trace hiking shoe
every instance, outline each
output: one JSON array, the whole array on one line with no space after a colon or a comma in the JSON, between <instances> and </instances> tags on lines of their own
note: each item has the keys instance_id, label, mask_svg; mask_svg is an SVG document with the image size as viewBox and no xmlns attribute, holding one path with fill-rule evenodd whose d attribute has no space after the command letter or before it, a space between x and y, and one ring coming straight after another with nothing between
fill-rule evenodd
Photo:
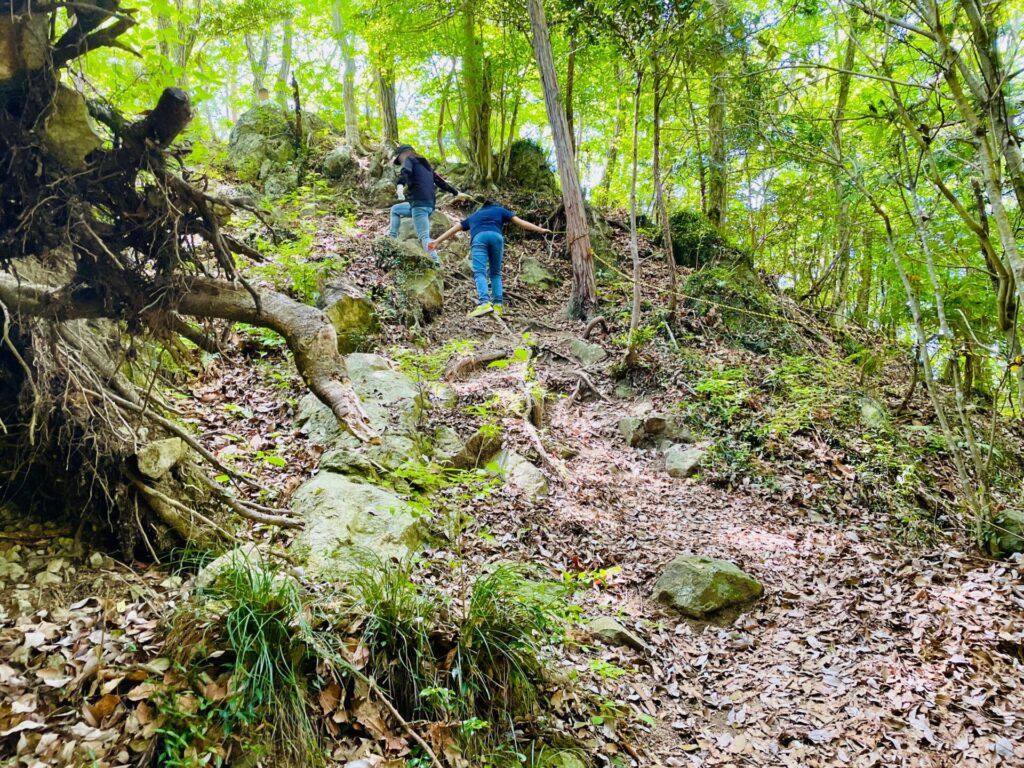
<instances>
[{"instance_id":1,"label":"hiking shoe","mask_svg":"<svg viewBox=\"0 0 1024 768\"><path fill-rule=\"evenodd\" d=\"M474 318L482 316L495 310L491 303L487 302L479 305L467 314L467 318Z\"/></svg>"},{"instance_id":2,"label":"hiking shoe","mask_svg":"<svg viewBox=\"0 0 1024 768\"><path fill-rule=\"evenodd\" d=\"M492 306L493 312L500 317L503 313L504 307L502 303L494 303Z\"/></svg>"}]
</instances>

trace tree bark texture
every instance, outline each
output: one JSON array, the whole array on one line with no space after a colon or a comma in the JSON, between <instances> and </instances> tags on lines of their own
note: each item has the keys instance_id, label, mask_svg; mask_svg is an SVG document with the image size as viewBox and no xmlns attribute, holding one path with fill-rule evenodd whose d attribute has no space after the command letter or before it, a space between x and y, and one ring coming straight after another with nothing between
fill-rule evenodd
<instances>
[{"instance_id":1,"label":"tree bark texture","mask_svg":"<svg viewBox=\"0 0 1024 768\"><path fill-rule=\"evenodd\" d=\"M541 78L546 108L554 142L566 217L566 235L572 263L572 286L567 314L573 318L586 318L596 306L596 285L593 260L585 209L567 124L560 97L547 23L542 0L528 0L534 52Z\"/></svg>"}]
</instances>

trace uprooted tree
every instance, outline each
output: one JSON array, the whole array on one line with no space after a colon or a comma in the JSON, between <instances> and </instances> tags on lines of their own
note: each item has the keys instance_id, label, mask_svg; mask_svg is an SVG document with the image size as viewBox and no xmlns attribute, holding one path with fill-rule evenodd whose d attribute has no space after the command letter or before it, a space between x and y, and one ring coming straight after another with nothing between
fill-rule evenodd
<instances>
[{"instance_id":1,"label":"uprooted tree","mask_svg":"<svg viewBox=\"0 0 1024 768\"><path fill-rule=\"evenodd\" d=\"M167 88L147 116L130 122L107 104L89 101L62 81L68 64L92 50L113 45L135 21L117 0L0 2L0 386L0 486L6 498L63 507L107 521L130 550L145 544L152 552L181 538L211 538L222 526L217 520L231 511L266 523L293 524L287 516L224 488L206 473L218 461L176 423L149 379L138 374L130 363L148 340L169 340L180 334L196 340L200 332L185 319L241 322L273 329L285 338L304 381L350 431L368 441L375 437L348 382L333 328L322 312L280 294L250 286L235 267L235 254L259 256L223 230L232 203L211 193L204 180L190 177L181 160L187 149L171 146L192 118L188 94L178 88ZM166 475L141 473L136 454L147 442L172 437L192 446L191 458Z\"/></svg>"}]
</instances>

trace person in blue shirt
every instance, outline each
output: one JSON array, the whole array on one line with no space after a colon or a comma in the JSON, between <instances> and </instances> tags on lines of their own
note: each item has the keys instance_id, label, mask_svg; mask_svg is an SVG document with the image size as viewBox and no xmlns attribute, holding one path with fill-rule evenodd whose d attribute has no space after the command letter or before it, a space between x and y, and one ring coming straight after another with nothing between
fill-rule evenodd
<instances>
[{"instance_id":1,"label":"person in blue shirt","mask_svg":"<svg viewBox=\"0 0 1024 768\"><path fill-rule=\"evenodd\" d=\"M484 200L480 208L467 218L454 225L435 240L427 242L427 250L433 252L443 242L461 231L470 231L472 265L478 296L478 305L469 313L468 317L477 317L492 312L500 316L503 311L502 267L504 247L503 227L510 222L525 230L542 234L551 234L550 230L533 224L518 217L513 212L493 201Z\"/></svg>"},{"instance_id":2,"label":"person in blue shirt","mask_svg":"<svg viewBox=\"0 0 1024 768\"><path fill-rule=\"evenodd\" d=\"M460 192L435 172L427 160L415 152L411 145L403 144L398 147L393 157L394 164L402 166L396 184L396 194L402 201L391 207L389 236L394 239L398 236L402 217L411 217L417 233L424 248L430 240L430 215L436 206L436 186L457 196ZM435 263L440 263L435 255Z\"/></svg>"}]
</instances>

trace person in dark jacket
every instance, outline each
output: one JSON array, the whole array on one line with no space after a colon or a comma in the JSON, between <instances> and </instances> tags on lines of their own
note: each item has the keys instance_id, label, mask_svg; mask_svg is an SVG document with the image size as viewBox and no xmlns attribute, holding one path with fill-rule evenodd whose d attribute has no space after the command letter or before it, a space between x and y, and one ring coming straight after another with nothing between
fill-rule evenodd
<instances>
[{"instance_id":1,"label":"person in dark jacket","mask_svg":"<svg viewBox=\"0 0 1024 768\"><path fill-rule=\"evenodd\" d=\"M504 307L503 296L502 269L504 246L503 227L510 222L525 230L542 234L551 234L550 230L525 221L506 208L490 200L483 200L480 208L466 219L457 223L436 239L427 244L428 251L435 251L437 246L460 231L469 231L471 240L471 260L478 296L478 304L467 316L473 318L492 312L501 316Z\"/></svg>"},{"instance_id":2,"label":"person in dark jacket","mask_svg":"<svg viewBox=\"0 0 1024 768\"><path fill-rule=\"evenodd\" d=\"M425 249L430 239L430 216L436 205L436 186L457 196L460 192L435 172L427 160L415 152L411 145L403 144L398 147L392 161L401 168L397 182L397 196L403 201L391 207L389 237L397 238L402 218L411 217L421 243ZM440 261L436 254L432 254L436 264Z\"/></svg>"}]
</instances>

